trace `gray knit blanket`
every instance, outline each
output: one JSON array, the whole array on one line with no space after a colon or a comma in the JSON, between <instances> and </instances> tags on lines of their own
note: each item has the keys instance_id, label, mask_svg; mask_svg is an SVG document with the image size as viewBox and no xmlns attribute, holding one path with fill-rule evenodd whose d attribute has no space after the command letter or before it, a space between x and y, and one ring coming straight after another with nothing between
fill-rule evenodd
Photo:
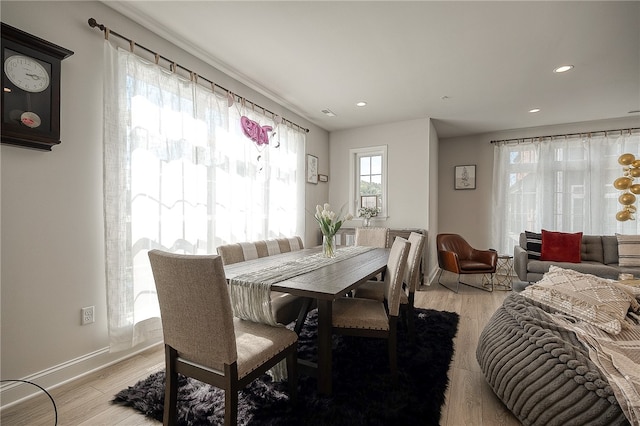
<instances>
[{"instance_id":1,"label":"gray knit blanket","mask_svg":"<svg viewBox=\"0 0 640 426\"><path fill-rule=\"evenodd\" d=\"M558 325L540 307L514 292L506 298L503 304L494 314L481 334L476 353L476 357L486 379L495 393L524 425L629 425L605 374L590 359L588 350L580 341L575 333Z\"/></svg>"}]
</instances>

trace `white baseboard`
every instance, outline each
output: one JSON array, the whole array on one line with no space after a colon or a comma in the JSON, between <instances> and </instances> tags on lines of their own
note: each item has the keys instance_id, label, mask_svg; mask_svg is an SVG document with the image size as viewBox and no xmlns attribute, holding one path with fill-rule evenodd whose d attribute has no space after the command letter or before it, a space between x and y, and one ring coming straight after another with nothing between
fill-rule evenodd
<instances>
[{"instance_id":1,"label":"white baseboard","mask_svg":"<svg viewBox=\"0 0 640 426\"><path fill-rule=\"evenodd\" d=\"M161 341L127 351L110 353L108 346L36 373L22 378L3 377L2 380L18 379L35 383L44 388L48 391L69 382L122 361L161 343ZM27 383L7 381L2 383L0 387L0 411L33 397L42 391L36 387Z\"/></svg>"}]
</instances>

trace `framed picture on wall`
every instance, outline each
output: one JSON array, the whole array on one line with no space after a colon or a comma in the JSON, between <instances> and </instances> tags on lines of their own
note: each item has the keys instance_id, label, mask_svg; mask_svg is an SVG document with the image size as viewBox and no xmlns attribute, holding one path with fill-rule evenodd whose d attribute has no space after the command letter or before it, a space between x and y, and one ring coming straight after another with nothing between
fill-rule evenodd
<instances>
[{"instance_id":1,"label":"framed picture on wall","mask_svg":"<svg viewBox=\"0 0 640 426\"><path fill-rule=\"evenodd\" d=\"M455 167L454 186L455 190L471 190L476 189L476 165L461 165Z\"/></svg>"},{"instance_id":2,"label":"framed picture on wall","mask_svg":"<svg viewBox=\"0 0 640 426\"><path fill-rule=\"evenodd\" d=\"M307 182L309 183L318 184L318 157L311 155L307 155Z\"/></svg>"}]
</instances>

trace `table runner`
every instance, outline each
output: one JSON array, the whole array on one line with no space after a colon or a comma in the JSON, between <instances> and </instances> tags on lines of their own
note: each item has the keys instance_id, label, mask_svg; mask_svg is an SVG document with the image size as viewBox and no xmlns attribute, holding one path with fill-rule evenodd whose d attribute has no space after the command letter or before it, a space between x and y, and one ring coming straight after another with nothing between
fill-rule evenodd
<instances>
[{"instance_id":1,"label":"table runner","mask_svg":"<svg viewBox=\"0 0 640 426\"><path fill-rule=\"evenodd\" d=\"M229 290L234 316L245 320L277 326L282 326L275 321L271 305L271 285L309 272L333 263L344 260L373 249L373 247L359 246L348 246L336 249L335 258L325 258L322 252L249 273L239 275L230 280ZM281 381L287 378L286 363L284 359L268 371L274 381Z\"/></svg>"},{"instance_id":2,"label":"table runner","mask_svg":"<svg viewBox=\"0 0 640 426\"><path fill-rule=\"evenodd\" d=\"M249 273L239 275L230 280L230 295L234 316L243 319L275 326L279 324L275 320L271 307L270 289L273 284L307 273L320 268L355 256L373 249L373 247L359 246L338 247L335 258L327 258L321 253L314 254Z\"/></svg>"}]
</instances>

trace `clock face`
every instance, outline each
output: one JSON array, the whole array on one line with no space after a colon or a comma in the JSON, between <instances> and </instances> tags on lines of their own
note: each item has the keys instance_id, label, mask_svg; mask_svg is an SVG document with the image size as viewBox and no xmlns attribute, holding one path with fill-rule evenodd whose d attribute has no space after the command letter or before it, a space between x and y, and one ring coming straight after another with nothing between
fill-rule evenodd
<instances>
[{"instance_id":1,"label":"clock face","mask_svg":"<svg viewBox=\"0 0 640 426\"><path fill-rule=\"evenodd\" d=\"M37 93L46 90L50 83L50 78L49 74L46 70L39 62L32 58L21 55L14 55L7 58L4 63L4 71L9 80L17 87L28 92Z\"/></svg>"}]
</instances>

